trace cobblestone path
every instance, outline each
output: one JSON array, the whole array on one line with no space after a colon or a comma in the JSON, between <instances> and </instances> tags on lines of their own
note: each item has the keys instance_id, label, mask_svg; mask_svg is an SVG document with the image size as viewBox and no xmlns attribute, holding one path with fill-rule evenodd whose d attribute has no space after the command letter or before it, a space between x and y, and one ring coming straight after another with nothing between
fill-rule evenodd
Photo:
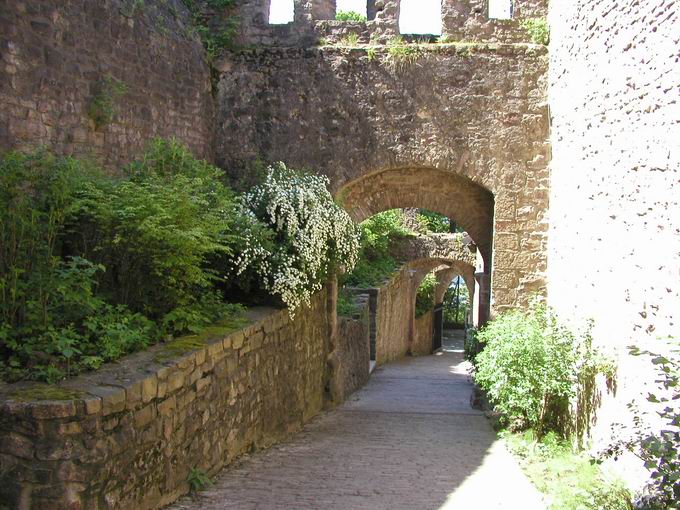
<instances>
[{"instance_id":1,"label":"cobblestone path","mask_svg":"<svg viewBox=\"0 0 680 510\"><path fill-rule=\"evenodd\" d=\"M367 386L341 407L316 418L287 442L245 458L224 470L213 487L192 498L187 497L170 508L175 510L248 509L367 509L513 509L530 510L544 508L539 495L494 433L485 417L468 405L471 388L461 353L445 346L445 352L423 358L409 358L376 370Z\"/></svg>"}]
</instances>

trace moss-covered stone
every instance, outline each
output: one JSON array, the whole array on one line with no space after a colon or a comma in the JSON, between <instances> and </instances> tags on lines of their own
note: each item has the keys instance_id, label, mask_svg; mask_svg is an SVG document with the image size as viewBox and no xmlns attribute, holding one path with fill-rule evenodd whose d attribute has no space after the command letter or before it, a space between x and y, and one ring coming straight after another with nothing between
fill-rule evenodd
<instances>
[{"instance_id":1,"label":"moss-covered stone","mask_svg":"<svg viewBox=\"0 0 680 510\"><path fill-rule=\"evenodd\" d=\"M13 400L23 402L46 401L67 401L79 399L84 396L84 392L77 390L68 389L52 385L42 384L26 388L20 389L10 395Z\"/></svg>"}]
</instances>

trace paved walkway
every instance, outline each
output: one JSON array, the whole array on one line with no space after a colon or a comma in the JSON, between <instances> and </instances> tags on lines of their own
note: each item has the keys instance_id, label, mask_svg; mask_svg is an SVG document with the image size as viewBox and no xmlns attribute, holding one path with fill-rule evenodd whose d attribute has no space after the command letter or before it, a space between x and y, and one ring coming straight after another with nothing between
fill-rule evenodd
<instances>
[{"instance_id":1,"label":"paved walkway","mask_svg":"<svg viewBox=\"0 0 680 510\"><path fill-rule=\"evenodd\" d=\"M248 457L226 469L213 487L192 498L185 498L173 506L174 510L248 509L267 510L292 509L384 510L409 509L544 509L540 497L503 445L496 437L485 417L469 407L470 385L461 352L450 342L439 355L407 359L376 370L367 386L339 408L316 418L289 441Z\"/></svg>"}]
</instances>

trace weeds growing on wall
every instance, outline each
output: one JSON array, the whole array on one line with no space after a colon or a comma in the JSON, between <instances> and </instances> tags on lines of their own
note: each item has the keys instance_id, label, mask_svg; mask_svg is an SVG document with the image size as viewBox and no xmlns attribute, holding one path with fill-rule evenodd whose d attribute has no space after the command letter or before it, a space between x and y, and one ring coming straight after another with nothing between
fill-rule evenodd
<instances>
[{"instance_id":1,"label":"weeds growing on wall","mask_svg":"<svg viewBox=\"0 0 680 510\"><path fill-rule=\"evenodd\" d=\"M367 22L367 17L355 11L338 11L336 14L336 20L341 21Z\"/></svg>"},{"instance_id":2,"label":"weeds growing on wall","mask_svg":"<svg viewBox=\"0 0 680 510\"><path fill-rule=\"evenodd\" d=\"M422 50L416 45L407 43L400 37L396 37L387 42L387 55L386 62L388 66L397 71L402 71L414 65L422 54Z\"/></svg>"},{"instance_id":3,"label":"weeds growing on wall","mask_svg":"<svg viewBox=\"0 0 680 510\"><path fill-rule=\"evenodd\" d=\"M338 45L342 46L346 46L353 47L358 45L359 41L359 35L355 33L349 33L338 41Z\"/></svg>"},{"instance_id":4,"label":"weeds growing on wall","mask_svg":"<svg viewBox=\"0 0 680 510\"><path fill-rule=\"evenodd\" d=\"M535 301L527 311L514 310L502 314L478 332L477 337L483 348L475 359L474 381L488 393L491 402L502 415L503 423L513 430L534 429L539 437L553 431L563 437L573 437L579 445L589 433L599 401L599 395L595 379L599 373L612 382L614 375L614 366L593 348L589 329L576 334L558 322L554 314L543 304Z\"/></svg>"},{"instance_id":5,"label":"weeds growing on wall","mask_svg":"<svg viewBox=\"0 0 680 510\"><path fill-rule=\"evenodd\" d=\"M257 290L277 293L286 299L294 291L294 306L307 298L341 262L352 263L358 249L354 226L333 203L322 179L283 172L291 178L274 191L267 182L241 199L223 183L221 170L195 158L176 141L155 140L142 158L125 169L123 178L113 178L85 162L41 152L29 155L10 153L0 156L0 378L7 380L31 379L52 382L111 361L163 339L199 331L226 318L233 325L244 312L225 302L234 298L228 291L241 283L233 270L255 246L265 250L260 266L268 269L247 282Z\"/></svg>"},{"instance_id":6,"label":"weeds growing on wall","mask_svg":"<svg viewBox=\"0 0 680 510\"><path fill-rule=\"evenodd\" d=\"M527 33L534 44L548 45L550 40L550 31L548 23L545 18L529 18L521 21L520 25Z\"/></svg>"},{"instance_id":7,"label":"weeds growing on wall","mask_svg":"<svg viewBox=\"0 0 680 510\"><path fill-rule=\"evenodd\" d=\"M110 76L106 76L96 84L96 91L87 109L87 114L94 123L95 129L99 129L113 121L118 110L118 103L127 91L127 86L122 82Z\"/></svg>"}]
</instances>

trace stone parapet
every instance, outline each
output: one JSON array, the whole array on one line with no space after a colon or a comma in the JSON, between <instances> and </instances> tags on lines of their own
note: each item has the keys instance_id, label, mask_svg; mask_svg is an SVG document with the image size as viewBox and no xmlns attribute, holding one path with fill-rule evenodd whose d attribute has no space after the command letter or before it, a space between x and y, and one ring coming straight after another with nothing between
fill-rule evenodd
<instances>
[{"instance_id":1,"label":"stone parapet","mask_svg":"<svg viewBox=\"0 0 680 510\"><path fill-rule=\"evenodd\" d=\"M14 509L148 509L161 507L188 491L187 476L193 467L212 475L243 453L272 444L298 428L323 408L329 333L327 293L323 292L314 297L310 308L300 311L291 322L286 311L271 311L246 329L210 339L203 347L168 358L168 346L159 345L93 372L45 389L26 384L6 385L0 389L0 501ZM345 387L350 388L364 380L356 375ZM351 327L343 329L356 340L360 334Z\"/></svg>"}]
</instances>

